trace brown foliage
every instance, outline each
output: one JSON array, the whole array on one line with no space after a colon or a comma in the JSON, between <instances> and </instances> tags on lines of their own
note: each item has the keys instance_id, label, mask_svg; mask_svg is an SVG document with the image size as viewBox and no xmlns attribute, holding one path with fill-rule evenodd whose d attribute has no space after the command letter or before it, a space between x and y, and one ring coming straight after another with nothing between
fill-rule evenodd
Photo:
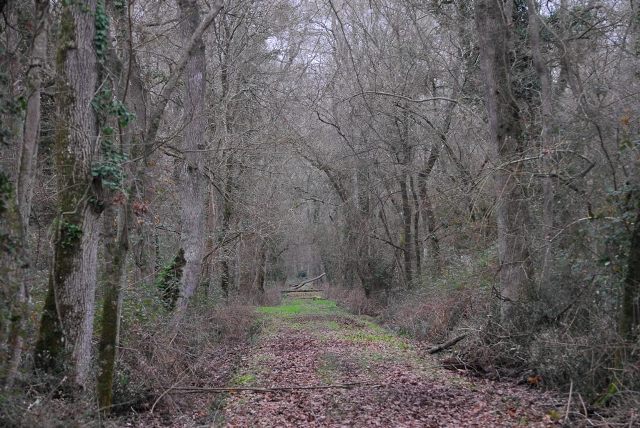
<instances>
[{"instance_id":1,"label":"brown foliage","mask_svg":"<svg viewBox=\"0 0 640 428\"><path fill-rule=\"evenodd\" d=\"M412 293L407 293L388 306L384 313L384 318L387 325L403 334L434 343L442 342L448 338L451 332L463 322L482 315L487 307L487 299L481 290L464 287L454 289L425 289Z\"/></svg>"},{"instance_id":2,"label":"brown foliage","mask_svg":"<svg viewBox=\"0 0 640 428\"><path fill-rule=\"evenodd\" d=\"M379 314L382 307L381 302L373 298L366 297L365 292L362 288L346 288L331 286L327 288L326 295L327 299L335 300L339 305L344 307L354 314L375 316Z\"/></svg>"},{"instance_id":3,"label":"brown foliage","mask_svg":"<svg viewBox=\"0 0 640 428\"><path fill-rule=\"evenodd\" d=\"M148 325L132 326L122 348L117 387L114 402L127 403L127 408L134 407L150 410L155 405L158 409L175 410L182 407L181 403L168 399L158 400L168 388L177 385L193 385L211 378L212 374L223 377L230 375L238 351L247 341L253 332L255 317L252 307L236 304L232 304L207 310L200 309L191 311L177 323L164 319L158 320Z\"/></svg>"}]
</instances>

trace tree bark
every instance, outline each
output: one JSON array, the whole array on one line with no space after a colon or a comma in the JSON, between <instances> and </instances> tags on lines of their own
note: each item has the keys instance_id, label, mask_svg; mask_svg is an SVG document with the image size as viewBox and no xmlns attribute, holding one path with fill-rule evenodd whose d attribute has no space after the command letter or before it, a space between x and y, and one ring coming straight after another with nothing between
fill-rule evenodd
<instances>
[{"instance_id":1,"label":"tree bark","mask_svg":"<svg viewBox=\"0 0 640 428\"><path fill-rule=\"evenodd\" d=\"M56 123L55 164L58 180L58 216L54 241L54 253L49 292L40 328L40 335L36 349L36 360L42 368L50 369L56 366L68 372L74 385L87 389L90 383L91 353L91 342L93 327L99 223L102 204L101 183L99 177L91 178L92 160L97 150L96 136L97 132L96 114L91 104L96 89L97 77L97 59L94 45L96 0L90 0L81 4L63 4L62 9L56 64L57 68L58 104Z\"/></svg>"},{"instance_id":2,"label":"tree bark","mask_svg":"<svg viewBox=\"0 0 640 428\"><path fill-rule=\"evenodd\" d=\"M0 282L0 385L10 387L16 375L20 360L20 352L22 348L23 321L27 314L23 292L24 270L22 266L24 257L22 244L23 238L21 234L20 214L15 201L12 184L7 174L0 170L0 278L3 278Z\"/></svg>"},{"instance_id":3,"label":"tree bark","mask_svg":"<svg viewBox=\"0 0 640 428\"><path fill-rule=\"evenodd\" d=\"M98 368L97 389L99 406L101 410L108 412L112 404L112 388L114 371L119 334L121 305L122 301L122 291L126 278L126 261L129 243L128 235L129 231L129 215L130 205L127 201L123 206L110 206L106 211L104 218L106 233L104 234L106 255L106 265L104 281L104 291L102 311L101 334L98 351Z\"/></svg>"},{"instance_id":4,"label":"tree bark","mask_svg":"<svg viewBox=\"0 0 640 428\"><path fill-rule=\"evenodd\" d=\"M41 113L40 102L42 83L42 70L46 63L46 51L48 40L48 12L49 1L36 0L33 20L34 36L29 56L30 64L26 82L27 94L27 102L26 113L22 135L22 139L17 186L16 190L18 205L22 219L23 235L26 240L28 236L29 220L35 175L35 169L37 157L40 128L40 119Z\"/></svg>"},{"instance_id":5,"label":"tree bark","mask_svg":"<svg viewBox=\"0 0 640 428\"><path fill-rule=\"evenodd\" d=\"M20 216L19 226L21 230L19 236L22 249L20 253L22 258L20 270L12 273L19 275L15 291L7 300L12 302L10 335L8 344L6 373L2 373L6 386L11 386L17 375L22 356L24 320L27 316L27 302L29 278L25 270L29 263L28 252L27 248L29 243L29 221L37 156L40 126L40 99L42 83L42 69L46 62L46 50L48 35L48 1L35 0L31 18L31 24L34 29L32 42L28 53L29 67L25 81L26 91L26 112L19 137L21 137L19 165L16 183L16 207Z\"/></svg>"},{"instance_id":6,"label":"tree bark","mask_svg":"<svg viewBox=\"0 0 640 428\"><path fill-rule=\"evenodd\" d=\"M229 261L230 254L224 247L224 243L225 237L229 231L233 209L232 194L234 185L233 168L233 157L230 153L226 160L226 178L223 199L222 225L220 239L218 245L221 249L223 256L221 262L221 266L220 285L224 296L228 298L231 281Z\"/></svg>"},{"instance_id":7,"label":"tree bark","mask_svg":"<svg viewBox=\"0 0 640 428\"><path fill-rule=\"evenodd\" d=\"M215 186L210 183L208 189L206 219L206 228L205 233L207 237L206 242L206 253L204 257L203 277L207 283L207 294L209 294L214 283L216 256L218 252L215 236L216 223L217 221L216 194Z\"/></svg>"},{"instance_id":8,"label":"tree bark","mask_svg":"<svg viewBox=\"0 0 640 428\"><path fill-rule=\"evenodd\" d=\"M495 174L495 188L497 199L496 211L498 230L498 247L500 268L501 319L508 323L518 321L518 304L524 303L530 291L532 270L527 239L529 220L528 208L524 193L519 181L522 174L523 163L518 161L522 156L526 148L518 105L513 90L511 71L512 39L511 11L513 6L510 1L480 0L476 3L476 21L481 57L481 66L485 83L485 100L489 123L490 137L499 166Z\"/></svg>"},{"instance_id":9,"label":"tree bark","mask_svg":"<svg viewBox=\"0 0 640 428\"><path fill-rule=\"evenodd\" d=\"M635 342L640 334L640 202L635 194L637 214L631 237L628 259L627 270L627 274L624 282L620 317L619 324L620 334L627 340L631 342ZM636 0L631 3L632 19L632 27L631 36L633 44L633 53L636 60L640 58L640 3Z\"/></svg>"},{"instance_id":10,"label":"tree bark","mask_svg":"<svg viewBox=\"0 0 640 428\"><path fill-rule=\"evenodd\" d=\"M110 410L112 403L112 385L119 338L120 318L123 297L122 292L127 280L126 265L129 248L129 235L132 224L131 217L134 212L144 215L144 209L139 205L135 211L133 199L136 195L137 181L142 181L145 166L138 163L130 163L127 173L129 190L127 195L122 194L118 203L109 203L104 217L105 263L104 290L101 323L101 334L98 351L98 374L97 383L98 403L101 410L106 413ZM113 11L117 42L122 52L123 61L114 54L111 56L112 70L119 70L119 81L116 88L117 97L125 104L128 110L135 113L135 121L124 128L119 126L120 150L134 158L142 155L144 151L143 141L146 124L146 105L143 86L138 64L131 45L132 37L129 30L129 8L125 14L118 10Z\"/></svg>"},{"instance_id":11,"label":"tree bark","mask_svg":"<svg viewBox=\"0 0 640 428\"><path fill-rule=\"evenodd\" d=\"M412 288L413 272L413 248L414 244L412 234L412 210L410 202L409 189L407 182L410 175L408 169L411 162L411 148L409 140L408 110L404 107L402 121L399 123L400 127L400 138L402 158L401 161L401 174L399 182L401 198L403 230L402 243L404 259L405 279L407 287Z\"/></svg>"},{"instance_id":12,"label":"tree bark","mask_svg":"<svg viewBox=\"0 0 640 428\"><path fill-rule=\"evenodd\" d=\"M624 283L621 309L620 324L620 333L626 339L632 342L637 339L640 328L640 208L638 212L632 233L628 261L627 274Z\"/></svg>"},{"instance_id":13,"label":"tree bark","mask_svg":"<svg viewBox=\"0 0 640 428\"><path fill-rule=\"evenodd\" d=\"M49 292L42 319L36 353L36 361L39 367L45 369L62 369L69 373L73 384L85 389L90 385L91 342L93 330L97 254L99 234L99 219L103 204L100 178L91 176L92 161L97 151L97 119L92 104L97 85L97 57L94 45L95 29L96 0L88 0L82 4L66 3L62 6L57 54L57 105L55 155L55 166L58 179L58 214L54 244L54 253Z\"/></svg>"},{"instance_id":14,"label":"tree bark","mask_svg":"<svg viewBox=\"0 0 640 428\"><path fill-rule=\"evenodd\" d=\"M420 241L420 200L417 193L415 184L412 176L409 177L412 198L414 207L413 222L414 250L415 257L416 263L416 274L419 278L422 273L422 264L421 260L422 252L422 245Z\"/></svg>"},{"instance_id":15,"label":"tree bark","mask_svg":"<svg viewBox=\"0 0 640 428\"><path fill-rule=\"evenodd\" d=\"M535 0L527 0L529 24L528 29L533 64L540 83L541 125L541 141L543 180L542 233L544 242L541 273L539 282L542 290L549 290L553 257L553 244L551 240L554 233L554 210L555 188L552 176L552 166L551 159L554 148L553 97L550 72L542 53L540 38L539 17L537 6Z\"/></svg>"},{"instance_id":16,"label":"tree bark","mask_svg":"<svg viewBox=\"0 0 640 428\"><path fill-rule=\"evenodd\" d=\"M207 123L205 101L206 77L205 47L201 37L196 43L185 68L184 78L185 82L183 121L183 139L184 161L180 167L179 181L181 201L181 219L182 225L181 246L184 250L186 263L184 267L181 283L181 293L177 303L177 310L185 310L200 281L204 243L205 186L203 182L204 160L198 150L204 149L205 132ZM186 41L192 35L200 23L200 13L196 0L178 0L182 21L181 30Z\"/></svg>"},{"instance_id":17,"label":"tree bark","mask_svg":"<svg viewBox=\"0 0 640 428\"><path fill-rule=\"evenodd\" d=\"M404 260L404 268L406 284L408 288L412 288L413 273L413 269L412 265L413 261L413 253L412 248L414 243L413 242L411 227L412 219L411 212L411 208L409 200L408 187L406 182L407 177L404 173L399 182L402 202L402 217L403 225L402 244Z\"/></svg>"},{"instance_id":18,"label":"tree bark","mask_svg":"<svg viewBox=\"0 0 640 428\"><path fill-rule=\"evenodd\" d=\"M419 195L422 208L422 216L426 226L427 236L430 249L429 256L432 260L433 272L439 274L442 268L439 240L436 234L436 228L435 215L432 202L428 190L427 181L440 155L440 147L434 144L425 162L424 168L418 174L418 181Z\"/></svg>"},{"instance_id":19,"label":"tree bark","mask_svg":"<svg viewBox=\"0 0 640 428\"><path fill-rule=\"evenodd\" d=\"M264 296L264 291L266 267L267 256L266 247L266 243L263 239L259 245L257 261L257 272L255 278L254 285L254 289L257 290L260 297Z\"/></svg>"}]
</instances>

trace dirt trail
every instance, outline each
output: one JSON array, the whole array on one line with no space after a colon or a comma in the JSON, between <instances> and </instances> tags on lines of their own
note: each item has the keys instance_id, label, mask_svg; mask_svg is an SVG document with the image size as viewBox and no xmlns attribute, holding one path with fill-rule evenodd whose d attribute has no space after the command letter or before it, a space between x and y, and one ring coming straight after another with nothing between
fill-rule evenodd
<instances>
[{"instance_id":1,"label":"dirt trail","mask_svg":"<svg viewBox=\"0 0 640 428\"><path fill-rule=\"evenodd\" d=\"M331 389L258 392L242 391L227 396L217 426L318 426L450 427L549 426L554 424L546 413L553 407L550 398L531 390L506 384L466 378L439 368L435 360L421 352L409 341L389 333L366 318L348 314L336 307L334 303L326 300L297 300L275 307L261 308L264 320L263 331L242 361L233 381L237 386L306 386L362 382L381 386L357 386L351 389Z\"/></svg>"}]
</instances>

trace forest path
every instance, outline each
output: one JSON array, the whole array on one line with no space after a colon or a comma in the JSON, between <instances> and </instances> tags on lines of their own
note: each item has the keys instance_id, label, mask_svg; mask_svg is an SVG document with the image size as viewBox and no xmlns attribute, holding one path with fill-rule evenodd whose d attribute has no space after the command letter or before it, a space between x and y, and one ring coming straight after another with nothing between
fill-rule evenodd
<instances>
[{"instance_id":1,"label":"forest path","mask_svg":"<svg viewBox=\"0 0 640 428\"><path fill-rule=\"evenodd\" d=\"M339 308L330 300L287 300L281 306L260 308L264 329L245 357L232 382L239 387L309 386L363 383L350 389L337 388L264 392L243 391L227 396L218 426L332 426L437 427L549 426L554 424L546 413L550 409L548 397L535 391L509 384L466 378L439 368L435 359L422 352L410 341L392 334L372 322L369 318L349 314Z\"/></svg>"}]
</instances>

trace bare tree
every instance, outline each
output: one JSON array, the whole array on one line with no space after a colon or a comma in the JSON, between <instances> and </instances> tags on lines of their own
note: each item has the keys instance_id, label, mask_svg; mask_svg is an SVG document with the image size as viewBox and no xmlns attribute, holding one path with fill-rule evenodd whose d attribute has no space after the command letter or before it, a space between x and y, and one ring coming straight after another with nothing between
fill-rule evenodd
<instances>
[{"instance_id":1,"label":"bare tree","mask_svg":"<svg viewBox=\"0 0 640 428\"><path fill-rule=\"evenodd\" d=\"M204 140L207 122L205 112L206 70L204 42L200 39L196 41L185 68L185 86L183 120L183 143L184 161L179 167L179 172L182 218L181 246L184 251L186 263L183 270L181 285L181 293L177 305L179 310L185 309L191 297L199 284L204 246L205 187L203 182L204 160L198 151L205 148ZM197 27L200 20L200 14L196 0L182 0L178 2L182 24L183 37L187 40Z\"/></svg>"}]
</instances>

